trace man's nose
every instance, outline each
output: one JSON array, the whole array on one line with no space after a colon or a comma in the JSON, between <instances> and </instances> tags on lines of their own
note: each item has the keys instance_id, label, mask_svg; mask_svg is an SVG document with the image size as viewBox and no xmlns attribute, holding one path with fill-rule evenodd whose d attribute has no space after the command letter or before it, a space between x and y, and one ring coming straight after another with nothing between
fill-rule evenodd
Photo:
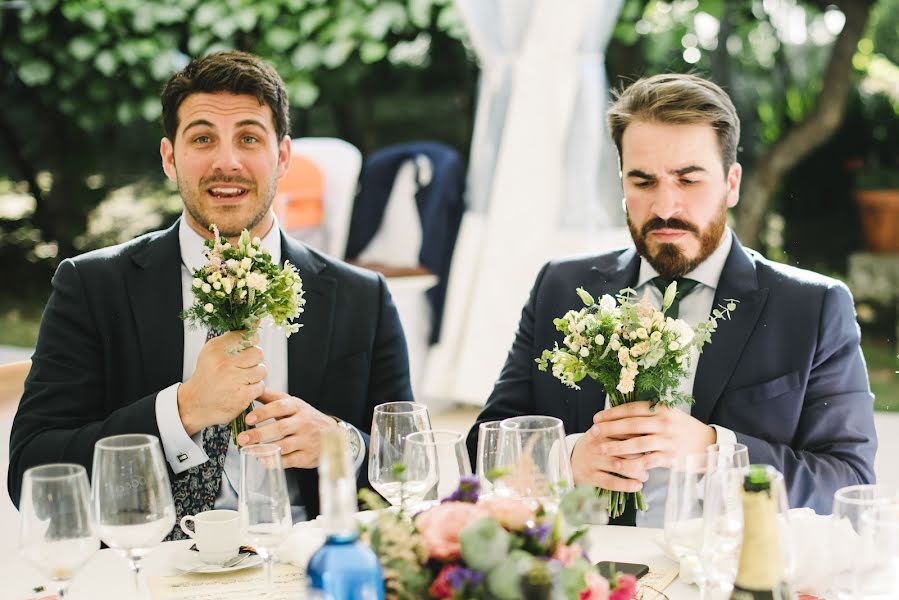
<instances>
[{"instance_id":1,"label":"man's nose","mask_svg":"<svg viewBox=\"0 0 899 600\"><path fill-rule=\"evenodd\" d=\"M221 144L218 148L215 157L213 169L224 172L231 172L239 170L241 166L238 154L233 146L229 144Z\"/></svg>"},{"instance_id":2,"label":"man's nose","mask_svg":"<svg viewBox=\"0 0 899 600\"><path fill-rule=\"evenodd\" d=\"M660 185L653 203L653 210L656 216L664 220L679 216L682 210L683 205L681 196L676 189L669 185Z\"/></svg>"}]
</instances>

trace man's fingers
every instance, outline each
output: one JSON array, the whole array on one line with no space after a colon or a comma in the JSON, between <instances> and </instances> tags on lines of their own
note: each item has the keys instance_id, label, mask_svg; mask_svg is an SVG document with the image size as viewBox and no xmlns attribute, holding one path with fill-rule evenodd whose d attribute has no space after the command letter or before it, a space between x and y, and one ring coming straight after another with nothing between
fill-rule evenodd
<instances>
[{"instance_id":1,"label":"man's fingers","mask_svg":"<svg viewBox=\"0 0 899 600\"><path fill-rule=\"evenodd\" d=\"M639 401L637 402L630 402L622 404L616 407L609 408L599 412L594 417L594 423L602 422L641 416L649 416L655 413L650 407L650 401Z\"/></svg>"},{"instance_id":2,"label":"man's fingers","mask_svg":"<svg viewBox=\"0 0 899 600\"><path fill-rule=\"evenodd\" d=\"M625 439L640 435L658 433L662 431L664 425L661 420L653 416L638 416L629 418L619 419L611 421L601 421L592 426L603 436L608 438Z\"/></svg>"},{"instance_id":3,"label":"man's fingers","mask_svg":"<svg viewBox=\"0 0 899 600\"><path fill-rule=\"evenodd\" d=\"M268 388L266 388L258 397L257 399L264 404L269 404L275 401L290 395L288 393L275 391Z\"/></svg>"},{"instance_id":4,"label":"man's fingers","mask_svg":"<svg viewBox=\"0 0 899 600\"><path fill-rule=\"evenodd\" d=\"M281 419L294 415L303 407L304 403L297 398L287 395L276 399L264 401L265 405L255 409L247 416L247 424L253 424L265 421L272 418Z\"/></svg>"},{"instance_id":5,"label":"man's fingers","mask_svg":"<svg viewBox=\"0 0 899 600\"><path fill-rule=\"evenodd\" d=\"M642 482L633 479L618 477L617 475L600 471L596 471L591 478L595 486L608 490L626 492L636 492L641 490L643 486Z\"/></svg>"},{"instance_id":6,"label":"man's fingers","mask_svg":"<svg viewBox=\"0 0 899 600\"><path fill-rule=\"evenodd\" d=\"M265 357L262 349L258 346L252 346L236 353L227 355L231 360L231 364L241 368L247 368L252 367L263 362Z\"/></svg>"},{"instance_id":7,"label":"man's fingers","mask_svg":"<svg viewBox=\"0 0 899 600\"><path fill-rule=\"evenodd\" d=\"M671 450L669 438L657 435L643 435L624 440L611 440L603 442L597 449L598 452L605 455L622 457L628 455L641 454L649 452L660 451L666 452Z\"/></svg>"}]
</instances>

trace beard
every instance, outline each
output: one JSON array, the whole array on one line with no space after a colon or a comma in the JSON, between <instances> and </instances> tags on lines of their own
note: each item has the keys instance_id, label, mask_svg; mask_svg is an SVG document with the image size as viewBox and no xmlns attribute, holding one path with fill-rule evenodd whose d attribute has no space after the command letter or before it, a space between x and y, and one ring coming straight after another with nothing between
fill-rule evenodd
<instances>
[{"instance_id":1,"label":"beard","mask_svg":"<svg viewBox=\"0 0 899 600\"><path fill-rule=\"evenodd\" d=\"M718 247L726 226L727 214L726 202L722 202L720 211L705 228L701 229L692 223L678 219L662 219L658 217L648 220L639 230L630 218L630 214L626 214L628 227L638 252L663 278L673 280L685 275L694 269L711 255ZM690 232L698 238L700 246L696 256L691 258L685 255L682 249L675 244L667 243L658 243L655 255L651 252L648 241L649 233L658 229L675 229Z\"/></svg>"},{"instance_id":2,"label":"beard","mask_svg":"<svg viewBox=\"0 0 899 600\"><path fill-rule=\"evenodd\" d=\"M261 194L258 186L251 180L240 177L219 175L202 179L195 189L179 175L177 180L178 188L186 210L194 220L208 231L213 223L218 227L221 236L227 238L238 238L243 230L252 230L269 212L277 189L278 177L273 177ZM247 188L247 194L256 194L256 206L244 205L222 206L218 209L225 215L217 219L212 217L209 209L200 198L206 195L204 189L215 183L222 184L238 184ZM243 213L248 210L252 212L247 216Z\"/></svg>"}]
</instances>

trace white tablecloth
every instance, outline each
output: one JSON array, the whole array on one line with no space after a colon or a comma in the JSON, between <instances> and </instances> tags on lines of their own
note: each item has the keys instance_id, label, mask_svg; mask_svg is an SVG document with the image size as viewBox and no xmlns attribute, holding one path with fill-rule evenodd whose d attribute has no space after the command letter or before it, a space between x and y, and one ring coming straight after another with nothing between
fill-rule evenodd
<instances>
[{"instance_id":1,"label":"white tablecloth","mask_svg":"<svg viewBox=\"0 0 899 600\"><path fill-rule=\"evenodd\" d=\"M606 560L641 563L664 567L672 564L661 550L662 530L654 529L604 526L593 528L590 533L589 545L594 561ZM111 550L106 549L97 552L76 577L69 590L69 600L119 600L132 597L133 579L125 559ZM19 600L36 596L31 589L47 582L36 569L15 553L0 562L0 599ZM143 571L149 575L177 575L172 562L177 550L190 542L165 542L145 559ZM699 595L695 587L676 580L664 592L670 600L691 600ZM303 537L301 528L291 534Z\"/></svg>"}]
</instances>

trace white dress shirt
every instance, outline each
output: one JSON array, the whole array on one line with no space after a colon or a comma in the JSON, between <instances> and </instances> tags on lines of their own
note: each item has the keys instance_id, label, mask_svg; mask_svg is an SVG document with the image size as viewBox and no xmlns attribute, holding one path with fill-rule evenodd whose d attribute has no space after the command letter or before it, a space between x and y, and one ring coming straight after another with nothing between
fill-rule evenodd
<instances>
[{"instance_id":1,"label":"white dress shirt","mask_svg":"<svg viewBox=\"0 0 899 600\"><path fill-rule=\"evenodd\" d=\"M156 400L156 415L162 446L167 460L175 475L209 460L202 444L202 430L189 437L180 419L177 403L177 393L180 383L176 383L158 392ZM274 326L270 319L264 319L258 331L259 344L265 355L264 363L267 367L266 386L273 391L288 392L288 349L285 333ZM194 296L191 285L193 270L206 265L204 239L190 228L183 216L178 227L182 261L181 272L182 305L185 310L194 303ZM237 509L237 494L240 478L239 450L231 440L226 454L222 483L214 508ZM191 327L184 323L183 381L187 381L193 374L198 356L206 341L207 331L202 328ZM278 222L276 221L261 242L261 247L268 251L276 264L281 263L281 243ZM294 522L305 520L306 516L295 478L287 477L288 490L290 497ZM360 467L364 454L360 451L356 458L356 469ZM357 429L361 449L366 447Z\"/></svg>"},{"instance_id":2,"label":"white dress shirt","mask_svg":"<svg viewBox=\"0 0 899 600\"><path fill-rule=\"evenodd\" d=\"M715 293L723 268L732 246L732 231L728 228L722 237L722 241L713 253L692 271L683 276L700 283L679 302L679 318L693 327L708 319L712 311ZM668 482L668 468L655 468L650 470L648 479L643 486L643 495L647 505L647 511L637 511L636 525L643 527L662 527L664 523L664 513ZM637 283L634 287L639 299L648 289L650 302L657 308L661 307L662 293L651 281L659 273L642 257ZM699 355L694 350L687 376L681 383L680 392L692 393ZM733 431L717 425L710 424L716 431L718 443L736 443L736 437ZM567 437L567 446L572 450L582 434L572 434ZM679 405L678 410L690 411L689 406ZM609 408L608 396L604 407Z\"/></svg>"}]
</instances>

